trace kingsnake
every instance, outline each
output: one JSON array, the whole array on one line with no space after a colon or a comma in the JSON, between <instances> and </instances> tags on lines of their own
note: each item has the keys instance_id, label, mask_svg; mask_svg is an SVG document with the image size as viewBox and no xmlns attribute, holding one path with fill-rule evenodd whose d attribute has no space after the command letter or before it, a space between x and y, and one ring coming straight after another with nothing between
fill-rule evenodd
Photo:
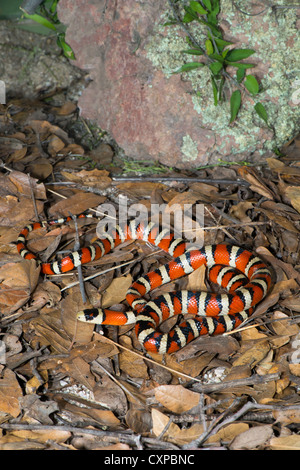
<instances>
[{"instance_id":1,"label":"kingsnake","mask_svg":"<svg viewBox=\"0 0 300 470\"><path fill-rule=\"evenodd\" d=\"M118 325L135 324L135 332L140 343L150 352L171 353L183 347L195 338L204 334L215 335L230 331L237 327L252 314L254 306L266 296L271 284L271 273L262 260L243 248L224 244L209 245L196 250L187 251L187 243L183 240L175 237L173 233L162 229L154 223L145 224L132 221L121 227L117 226L92 244L70 254L61 260L43 264L26 247L26 238L30 232L47 225L62 224L71 220L71 216L46 222L28 224L20 233L17 240L17 248L21 256L26 259L36 259L41 266L42 274L60 274L71 270L81 264L98 259L123 242L133 239L141 239L165 251L174 257L172 261L137 279L127 291L126 300L134 311L126 313L95 308L83 310L76 315L82 321L106 325ZM202 265L207 266L209 280L226 289L228 293L193 292L185 290L164 294L151 301L144 300L144 296L157 287L191 273ZM171 316L181 314L194 314L166 334L157 331L159 324ZM84 212L77 217L89 217Z\"/></svg>"}]
</instances>

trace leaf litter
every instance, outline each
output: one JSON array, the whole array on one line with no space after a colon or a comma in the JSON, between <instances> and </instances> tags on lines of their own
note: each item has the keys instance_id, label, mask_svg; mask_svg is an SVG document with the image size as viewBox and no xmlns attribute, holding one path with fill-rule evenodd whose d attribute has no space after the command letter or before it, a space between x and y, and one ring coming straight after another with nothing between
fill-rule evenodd
<instances>
[{"instance_id":1,"label":"leaf litter","mask_svg":"<svg viewBox=\"0 0 300 470\"><path fill-rule=\"evenodd\" d=\"M221 165L196 171L176 171L171 169L147 180L148 171L127 180L124 172L120 174L122 162L116 155L109 166L106 161L108 146L113 156L113 145L102 142L96 151L74 142L68 133L69 123L76 120L76 106L68 102L59 107L40 102L44 120L36 119L36 101L31 108L19 99L0 106L0 156L1 160L0 211L0 449L107 449L111 450L140 449L180 450L185 449L300 449L300 327L300 272L299 245L300 179L299 138L281 150L281 157L268 158L265 164L254 166ZM165 215L170 215L172 204L204 204L204 227L197 227L206 244L225 242L234 243L256 252L269 264L273 272L273 288L246 324L234 332L223 336L198 338L176 353L164 356L146 353L138 343L132 326L94 328L92 324L76 323L76 312L84 307L76 271L44 278L34 261L21 259L15 244L19 231L29 222L97 210L99 204L111 203L117 210L119 198L126 196L131 204L142 203L150 210L151 204L164 204ZM103 258L82 267L88 304L126 311L125 293L135 278L169 261L168 255L141 242L128 242ZM28 236L28 247L43 260L52 259L55 253L74 250L75 223L63 226L55 226L48 233L43 229L35 231ZM184 279L157 289L151 296L179 288L208 290L203 268ZM78 220L78 234L83 247L96 239L94 219ZM174 323L173 317L160 327L166 332ZM104 145L106 164L101 166L101 152Z\"/></svg>"}]
</instances>

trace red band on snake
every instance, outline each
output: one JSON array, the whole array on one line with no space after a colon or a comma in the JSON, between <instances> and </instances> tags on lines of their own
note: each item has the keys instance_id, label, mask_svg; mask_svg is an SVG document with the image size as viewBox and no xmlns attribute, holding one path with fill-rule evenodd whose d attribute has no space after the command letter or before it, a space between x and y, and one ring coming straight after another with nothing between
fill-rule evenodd
<instances>
[{"instance_id":1,"label":"red band on snake","mask_svg":"<svg viewBox=\"0 0 300 470\"><path fill-rule=\"evenodd\" d=\"M271 274L265 263L258 257L241 247L223 244L205 246L188 252L185 240L176 238L172 232L167 232L154 223L145 224L132 221L122 227L117 226L91 245L69 254L61 260L48 263L40 263L35 255L26 248L26 238L30 232L46 225L62 224L72 219L70 217L27 225L18 235L17 248L21 256L26 259L36 259L41 266L41 271L46 274L58 274L67 272L82 264L98 259L123 242L133 239L142 239L162 249L174 257L172 261L141 277L134 282L126 294L126 300L134 311L126 313L96 308L82 310L77 316L80 321L106 325L123 325L135 323L135 332L140 343L150 352L171 353L180 349L195 338L203 334L215 335L230 331L236 328L252 314L253 308L266 296L271 284ZM144 296L157 287L191 273L202 265L207 266L209 280L226 289L227 293L196 292L183 290L162 295L151 301L145 300ZM177 314L192 314L193 318L187 319L167 333L158 332L159 325L169 317ZM77 217L89 217L85 213Z\"/></svg>"}]
</instances>

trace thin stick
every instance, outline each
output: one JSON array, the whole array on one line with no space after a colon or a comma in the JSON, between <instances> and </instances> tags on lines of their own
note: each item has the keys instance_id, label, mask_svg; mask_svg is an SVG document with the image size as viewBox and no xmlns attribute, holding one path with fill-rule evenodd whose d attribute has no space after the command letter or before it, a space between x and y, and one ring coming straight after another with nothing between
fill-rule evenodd
<instances>
[{"instance_id":1,"label":"thin stick","mask_svg":"<svg viewBox=\"0 0 300 470\"><path fill-rule=\"evenodd\" d=\"M136 260L132 260L125 263L121 264L120 264L111 268L109 268L105 270L94 274L87 277L83 279L84 281L84 282L99 276L106 273L114 270L128 265L132 263L138 261ZM76 281L61 289L61 292L77 285L78 285L78 281Z\"/></svg>"},{"instance_id":2,"label":"thin stick","mask_svg":"<svg viewBox=\"0 0 300 470\"><path fill-rule=\"evenodd\" d=\"M39 216L36 204L34 193L32 186L30 174L29 173L27 174L29 186L30 188L31 196L33 204L35 215L37 221L39 220Z\"/></svg>"},{"instance_id":3,"label":"thin stick","mask_svg":"<svg viewBox=\"0 0 300 470\"><path fill-rule=\"evenodd\" d=\"M82 266L81 264L77 266L78 280L78 281L80 288L81 296L84 304L86 304L87 300L84 283L82 271ZM77 218L75 215L71 214L71 216L74 222L75 228L75 239L74 248L75 250L79 250L80 246L78 228Z\"/></svg>"},{"instance_id":4,"label":"thin stick","mask_svg":"<svg viewBox=\"0 0 300 470\"><path fill-rule=\"evenodd\" d=\"M112 178L112 180L118 182L126 181L133 182L137 181L138 182L144 181L151 182L174 182L172 181L188 183L199 182L208 184L212 183L213 184L227 184L225 185L238 184L248 186L251 184L246 181L242 180L238 178L236 180L216 179L210 178L188 177L179 177L175 176L167 177L162 176L154 177L142 176L144 177L131 176L133 177L127 176L121 177L117 176Z\"/></svg>"},{"instance_id":5,"label":"thin stick","mask_svg":"<svg viewBox=\"0 0 300 470\"><path fill-rule=\"evenodd\" d=\"M26 430L33 431L37 430L52 431L59 431L94 435L103 438L107 439L109 437L116 439L121 442L131 443L137 445L137 440L139 440L139 436L135 436L134 434L124 431L118 432L104 431L96 429L76 427L71 425L52 425L30 424L20 424L0 423L0 429L11 430Z\"/></svg>"}]
</instances>

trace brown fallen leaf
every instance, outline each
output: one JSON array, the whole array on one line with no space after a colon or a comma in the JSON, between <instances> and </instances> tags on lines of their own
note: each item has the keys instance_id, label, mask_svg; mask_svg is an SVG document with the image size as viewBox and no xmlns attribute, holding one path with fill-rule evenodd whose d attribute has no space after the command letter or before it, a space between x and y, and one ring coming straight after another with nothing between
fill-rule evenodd
<instances>
[{"instance_id":1,"label":"brown fallen leaf","mask_svg":"<svg viewBox=\"0 0 300 470\"><path fill-rule=\"evenodd\" d=\"M35 260L23 260L19 263L8 263L0 267L0 310L2 315L8 315L24 305L29 299L31 294L35 289L38 282L40 271L40 267L37 267Z\"/></svg>"},{"instance_id":2,"label":"brown fallen leaf","mask_svg":"<svg viewBox=\"0 0 300 470\"><path fill-rule=\"evenodd\" d=\"M139 182L139 184L138 185L134 183L130 182L125 182L127 183L120 183L116 184L116 187L119 192L124 193L130 197L138 198L147 196L151 196L152 192L156 190L165 190L169 188L165 185L161 183L151 182Z\"/></svg>"},{"instance_id":3,"label":"brown fallen leaf","mask_svg":"<svg viewBox=\"0 0 300 470\"><path fill-rule=\"evenodd\" d=\"M45 158L39 158L35 160L35 161L28 165L28 169L30 172L30 174L36 178L41 181L44 180L51 175L53 171L53 167L49 160Z\"/></svg>"},{"instance_id":4,"label":"brown fallen leaf","mask_svg":"<svg viewBox=\"0 0 300 470\"><path fill-rule=\"evenodd\" d=\"M273 409L272 414L277 423L281 423L281 424L286 426L295 423L300 423L300 410L295 408L296 409L285 409L283 408L279 410L274 410Z\"/></svg>"},{"instance_id":5,"label":"brown fallen leaf","mask_svg":"<svg viewBox=\"0 0 300 470\"><path fill-rule=\"evenodd\" d=\"M273 430L271 425L263 425L261 426L255 426L240 433L235 437L229 446L230 450L250 450L258 448L258 449L262 446L266 446L269 442L273 435Z\"/></svg>"},{"instance_id":6,"label":"brown fallen leaf","mask_svg":"<svg viewBox=\"0 0 300 470\"><path fill-rule=\"evenodd\" d=\"M93 169L95 170L84 170L74 173L67 172L65 171L61 171L62 176L67 180L84 185L84 186L97 187L97 189L105 189L111 185L111 179L109 176L109 171L104 170Z\"/></svg>"},{"instance_id":7,"label":"brown fallen leaf","mask_svg":"<svg viewBox=\"0 0 300 470\"><path fill-rule=\"evenodd\" d=\"M8 450L12 451L23 450L41 450L45 449L45 444L40 443L32 440L24 440L23 438L10 433L9 433L0 438L0 450Z\"/></svg>"},{"instance_id":8,"label":"brown fallen leaf","mask_svg":"<svg viewBox=\"0 0 300 470\"><path fill-rule=\"evenodd\" d=\"M125 418L127 426L137 434L143 434L151 432L152 423L151 418L151 414L147 411L143 409L138 409L132 405L127 413Z\"/></svg>"},{"instance_id":9,"label":"brown fallen leaf","mask_svg":"<svg viewBox=\"0 0 300 470\"><path fill-rule=\"evenodd\" d=\"M127 374L132 377L137 377L147 379L149 378L148 373L148 369L142 356L135 354L129 350L132 348L131 341L129 337L125 335L120 338L120 343L128 348L127 350L121 349L119 356L119 361L120 369Z\"/></svg>"},{"instance_id":10,"label":"brown fallen leaf","mask_svg":"<svg viewBox=\"0 0 300 470\"><path fill-rule=\"evenodd\" d=\"M68 293L66 297L62 300L61 305L61 320L62 326L65 332L71 340L80 343L89 343L93 335L94 325L89 323L82 322L78 322L76 316L78 312L84 308L88 308L88 306L84 306L81 295L80 290L78 286L74 287L75 288L68 289Z\"/></svg>"},{"instance_id":11,"label":"brown fallen leaf","mask_svg":"<svg viewBox=\"0 0 300 470\"><path fill-rule=\"evenodd\" d=\"M49 211L49 217L65 216L69 216L71 214L77 215L85 211L90 208L95 207L105 202L106 197L100 196L96 194L80 191L75 194L52 205Z\"/></svg>"},{"instance_id":12,"label":"brown fallen leaf","mask_svg":"<svg viewBox=\"0 0 300 470\"><path fill-rule=\"evenodd\" d=\"M12 171L8 176L9 180L13 183L16 188L18 195L24 195L31 198L33 192L35 199L40 199L45 200L47 199L45 186L42 183L38 183L36 179L21 172L17 171ZM22 212L23 216L25 214L23 210Z\"/></svg>"},{"instance_id":13,"label":"brown fallen leaf","mask_svg":"<svg viewBox=\"0 0 300 470\"><path fill-rule=\"evenodd\" d=\"M23 196L16 197L14 196L8 195L4 197L0 197L0 224L3 226L10 226L19 227L20 231L29 220L34 220L36 216L32 200L27 197ZM36 206L38 214L42 213L44 206L43 201L36 200ZM16 231L16 239L18 234ZM26 217L24 220L24 216Z\"/></svg>"},{"instance_id":14,"label":"brown fallen leaf","mask_svg":"<svg viewBox=\"0 0 300 470\"><path fill-rule=\"evenodd\" d=\"M166 408L173 412L178 414L186 412L190 410L199 404L200 396L198 393L191 391L180 385L161 385L155 389L155 396L156 400L160 403Z\"/></svg>"},{"instance_id":15,"label":"brown fallen leaf","mask_svg":"<svg viewBox=\"0 0 300 470\"><path fill-rule=\"evenodd\" d=\"M300 214L300 187L298 186L287 186L285 189L285 194L287 198L289 198L292 205Z\"/></svg>"},{"instance_id":16,"label":"brown fallen leaf","mask_svg":"<svg viewBox=\"0 0 300 470\"><path fill-rule=\"evenodd\" d=\"M254 342L254 344L237 358L233 363L233 366L249 365L252 368L264 359L270 349L269 343L267 339L262 339Z\"/></svg>"},{"instance_id":17,"label":"brown fallen leaf","mask_svg":"<svg viewBox=\"0 0 300 470\"><path fill-rule=\"evenodd\" d=\"M74 379L79 383L85 386L89 390L93 391L95 384L95 379L94 375L90 372L90 366L85 360L80 357L76 357L68 362L66 361L62 363L61 368L63 370L70 376Z\"/></svg>"},{"instance_id":18,"label":"brown fallen leaf","mask_svg":"<svg viewBox=\"0 0 300 470\"><path fill-rule=\"evenodd\" d=\"M57 109L55 109L56 114L62 116L66 116L76 111L77 107L78 106L74 103L69 101L66 101L62 106Z\"/></svg>"},{"instance_id":19,"label":"brown fallen leaf","mask_svg":"<svg viewBox=\"0 0 300 470\"><path fill-rule=\"evenodd\" d=\"M113 305L117 304L121 302L125 299L127 291L132 283L132 277L129 273L128 275L116 278L112 280L111 284L107 288L104 293L102 299L102 308L108 308Z\"/></svg>"},{"instance_id":20,"label":"brown fallen leaf","mask_svg":"<svg viewBox=\"0 0 300 470\"><path fill-rule=\"evenodd\" d=\"M14 372L6 368L2 373L0 377L0 410L2 413L6 413L16 418L20 413L20 407L19 400L23 395L22 390L19 384Z\"/></svg>"},{"instance_id":21,"label":"brown fallen leaf","mask_svg":"<svg viewBox=\"0 0 300 470\"><path fill-rule=\"evenodd\" d=\"M47 134L45 135L53 134L59 137L66 143L71 143L71 141L67 133L59 127L55 125L54 125L47 121L37 120L29 120L27 125L31 126L34 131L39 134Z\"/></svg>"},{"instance_id":22,"label":"brown fallen leaf","mask_svg":"<svg viewBox=\"0 0 300 470\"><path fill-rule=\"evenodd\" d=\"M31 320L30 325L35 331L42 345L51 345L54 351L56 351L61 354L65 354L68 353L71 345L71 340L67 334L62 326L61 317L61 311L57 308L44 308L42 313L37 317Z\"/></svg>"},{"instance_id":23,"label":"brown fallen leaf","mask_svg":"<svg viewBox=\"0 0 300 470\"><path fill-rule=\"evenodd\" d=\"M15 430L11 432L11 435L21 438L25 440L35 441L41 443L45 443L50 440L55 442L60 443L67 441L71 437L71 433L69 431L59 430L55 429L55 430L48 429L46 430Z\"/></svg>"},{"instance_id":24,"label":"brown fallen leaf","mask_svg":"<svg viewBox=\"0 0 300 470\"><path fill-rule=\"evenodd\" d=\"M112 411L108 410L99 409L93 408L83 408L67 402L64 406L64 410L72 413L76 416L80 416L86 418L90 418L96 422L100 426L107 426L111 428L119 427L121 421L114 415Z\"/></svg>"},{"instance_id":25,"label":"brown fallen leaf","mask_svg":"<svg viewBox=\"0 0 300 470\"><path fill-rule=\"evenodd\" d=\"M269 445L270 449L275 450L300 450L300 435L292 434L294 435L290 435L281 437L275 437L271 439Z\"/></svg>"},{"instance_id":26,"label":"brown fallen leaf","mask_svg":"<svg viewBox=\"0 0 300 470\"><path fill-rule=\"evenodd\" d=\"M48 145L47 149L49 154L53 157L55 157L58 152L62 150L65 146L65 144L59 137L55 135L51 135L48 140Z\"/></svg>"},{"instance_id":27,"label":"brown fallen leaf","mask_svg":"<svg viewBox=\"0 0 300 470\"><path fill-rule=\"evenodd\" d=\"M247 167L240 167L239 169L238 167L238 172L239 176L250 183L250 188L255 192L267 198L272 200L276 198L273 192L269 189L264 181L261 177L256 169Z\"/></svg>"},{"instance_id":28,"label":"brown fallen leaf","mask_svg":"<svg viewBox=\"0 0 300 470\"><path fill-rule=\"evenodd\" d=\"M273 321L272 326L277 335L288 336L293 336L298 334L300 330L298 325L290 323L289 318L289 316L279 311L275 311L272 317L272 319L277 321Z\"/></svg>"},{"instance_id":29,"label":"brown fallen leaf","mask_svg":"<svg viewBox=\"0 0 300 470\"><path fill-rule=\"evenodd\" d=\"M12 163L12 162L16 162L22 160L25 156L27 152L27 147L24 147L21 149L16 150L10 154L10 155L6 160L6 164L8 165Z\"/></svg>"},{"instance_id":30,"label":"brown fallen leaf","mask_svg":"<svg viewBox=\"0 0 300 470\"><path fill-rule=\"evenodd\" d=\"M204 429L202 424L197 423L186 429L182 429L176 424L172 422L164 433L162 439L173 443L177 445L183 445L188 443L196 439L203 433ZM158 410L153 407L151 411L152 417L152 431L155 436L159 436L166 428L169 423L169 417L164 414Z\"/></svg>"}]
</instances>

